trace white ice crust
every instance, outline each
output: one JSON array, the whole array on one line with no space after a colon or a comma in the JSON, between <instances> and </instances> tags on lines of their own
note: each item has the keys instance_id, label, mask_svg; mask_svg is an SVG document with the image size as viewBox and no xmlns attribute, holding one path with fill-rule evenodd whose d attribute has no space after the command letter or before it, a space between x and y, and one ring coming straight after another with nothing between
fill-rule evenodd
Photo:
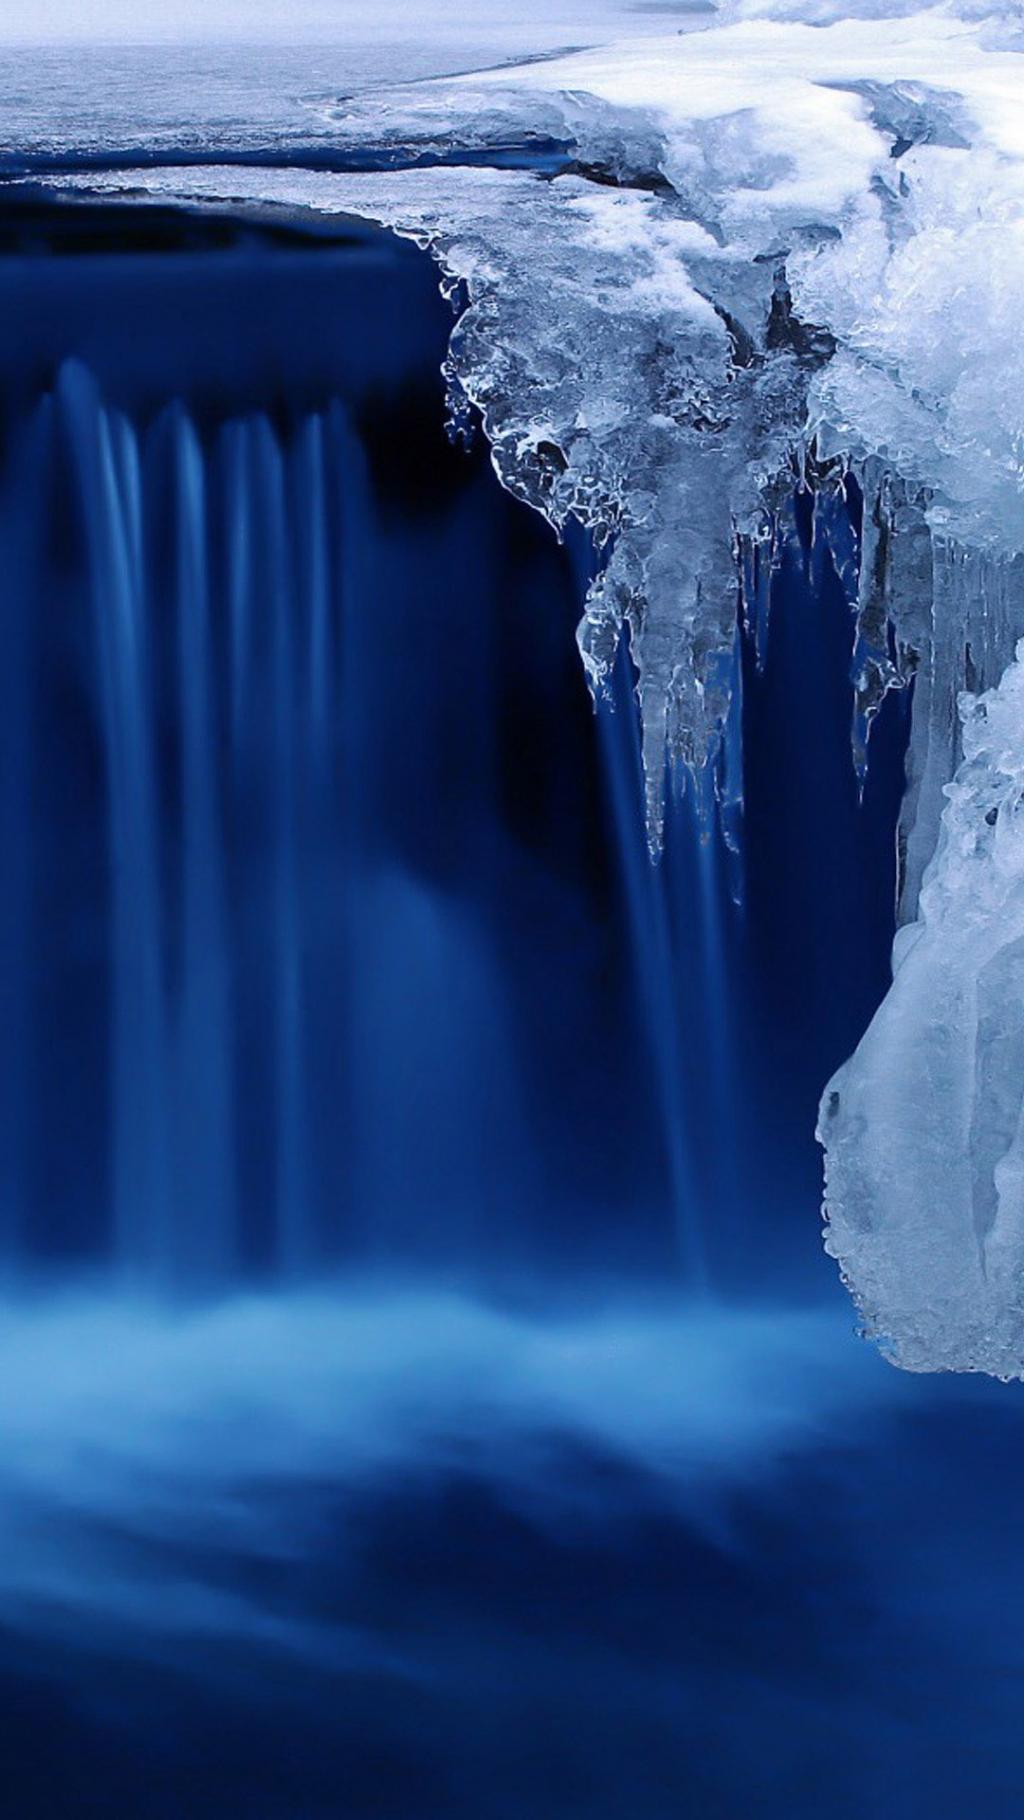
<instances>
[{"instance_id":1,"label":"white ice crust","mask_svg":"<svg viewBox=\"0 0 1024 1820\"><path fill-rule=\"evenodd\" d=\"M904 826L903 920L897 982L853 1061L825 1098L829 1238L872 1329L899 1363L1024 1372L1024 1332L1015 1308L1024 1287L1024 1009L1024 840L1013 819L1024 776L1024 606L1020 554L1024 547L1024 21L1018 5L836 5L833 0L738 0L712 21L535 64L375 91L321 106L318 130L343 149L369 145L409 158L562 145L573 167L560 173L445 167L353 175L217 168L82 178L89 186L281 203L376 217L427 245L464 301L447 363L455 422L479 409L501 481L561 527L577 518L608 552L579 633L592 687L602 689L625 628L639 677L652 847L659 845L666 752L700 765L713 748L728 705L731 647L744 554L776 548L776 515L795 487L813 486L820 501L855 474L865 498L859 560L844 574L857 615L855 740L861 742L885 690L916 680ZM930 868L947 786L954 774L940 852Z\"/></svg>"}]
</instances>

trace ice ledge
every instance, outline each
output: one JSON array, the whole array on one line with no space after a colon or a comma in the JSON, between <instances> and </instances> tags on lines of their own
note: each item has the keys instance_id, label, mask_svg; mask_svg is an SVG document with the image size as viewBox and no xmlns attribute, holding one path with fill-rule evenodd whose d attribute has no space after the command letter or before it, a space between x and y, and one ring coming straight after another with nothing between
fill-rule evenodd
<instances>
[{"instance_id":1,"label":"ice ledge","mask_svg":"<svg viewBox=\"0 0 1024 1820\"><path fill-rule=\"evenodd\" d=\"M728 652L735 626L738 550L751 540L770 545L779 499L804 481L811 456L883 473L903 499L867 530L873 566L860 582L859 739L882 691L927 663L937 641L929 597L932 537L997 562L1024 547L1024 363L1017 305L1024 283L1024 150L1015 13L996 7L845 18L813 24L758 5L734 5L713 26L468 77L383 90L326 106L319 128L340 153L359 144L414 159L543 140L568 147L578 169L549 179L520 171L457 168L337 174L235 169L129 173L84 180L92 187L281 202L367 214L428 245L466 306L454 330L448 366L456 418L479 409L501 481L561 527L578 519L609 552L579 636L591 686L604 686L619 638L628 631L640 681L652 846L658 847L665 750L700 764L728 712Z\"/></svg>"}]
</instances>

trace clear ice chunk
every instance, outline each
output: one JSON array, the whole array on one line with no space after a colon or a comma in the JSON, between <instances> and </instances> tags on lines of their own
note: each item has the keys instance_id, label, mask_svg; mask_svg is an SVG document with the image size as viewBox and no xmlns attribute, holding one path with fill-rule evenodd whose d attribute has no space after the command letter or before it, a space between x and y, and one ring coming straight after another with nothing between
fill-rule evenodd
<instances>
[{"instance_id":1,"label":"clear ice chunk","mask_svg":"<svg viewBox=\"0 0 1024 1820\"><path fill-rule=\"evenodd\" d=\"M902 928L896 944L894 983L852 1059L834 1076L822 1099L819 1134L827 1155L827 1250L838 1260L871 1334L895 1363L911 1369L979 1370L1005 1377L1024 1377L1024 640L999 685L979 696L960 695L964 757L946 794L939 846L921 887L919 920Z\"/></svg>"}]
</instances>

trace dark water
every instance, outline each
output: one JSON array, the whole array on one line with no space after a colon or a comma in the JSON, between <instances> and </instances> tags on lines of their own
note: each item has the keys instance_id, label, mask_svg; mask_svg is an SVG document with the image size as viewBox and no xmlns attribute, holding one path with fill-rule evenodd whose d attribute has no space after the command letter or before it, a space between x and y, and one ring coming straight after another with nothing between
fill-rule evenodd
<instances>
[{"instance_id":1,"label":"dark water","mask_svg":"<svg viewBox=\"0 0 1024 1820\"><path fill-rule=\"evenodd\" d=\"M451 320L420 254L356 223L329 234L154 211L54 210L37 198L7 212L0 256L0 545L5 623L0 790L0 1216L7 1283L0 1347L0 1754L11 1815L503 1818L1019 1813L1022 1571L1013 1512L1020 1428L1015 1389L899 1378L854 1337L852 1312L819 1249L814 1104L886 988L906 704L892 697L874 730L863 796L850 764L849 611L803 501L781 531L770 613L741 612L728 764L743 783L743 818L693 781L673 791L664 861L648 862L628 658L613 711L592 712L572 639L590 561L500 492L485 455L446 442L439 368Z\"/></svg>"}]
</instances>

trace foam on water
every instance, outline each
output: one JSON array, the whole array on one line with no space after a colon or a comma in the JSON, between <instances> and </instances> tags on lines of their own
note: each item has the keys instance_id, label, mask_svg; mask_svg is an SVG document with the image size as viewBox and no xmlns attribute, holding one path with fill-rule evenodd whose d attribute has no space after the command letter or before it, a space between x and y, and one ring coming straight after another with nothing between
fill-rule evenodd
<instances>
[{"instance_id":1,"label":"foam on water","mask_svg":"<svg viewBox=\"0 0 1024 1820\"><path fill-rule=\"evenodd\" d=\"M543 1523L614 1522L616 1497L572 1469L571 1452L578 1447L660 1484L659 1497L688 1516L715 1524L726 1488L769 1477L789 1459L901 1402L899 1388L831 1312L645 1302L570 1311L514 1313L451 1290L347 1286L302 1296L252 1296L189 1309L94 1294L7 1302L0 1317L0 1538L0 1621L75 1627L86 1618L173 1631L260 1629L261 1604L230 1584L232 1558L302 1559L320 1486L339 1506L396 1482L472 1472L493 1487L504 1505ZM166 1577L164 1548L178 1553L178 1570Z\"/></svg>"}]
</instances>

